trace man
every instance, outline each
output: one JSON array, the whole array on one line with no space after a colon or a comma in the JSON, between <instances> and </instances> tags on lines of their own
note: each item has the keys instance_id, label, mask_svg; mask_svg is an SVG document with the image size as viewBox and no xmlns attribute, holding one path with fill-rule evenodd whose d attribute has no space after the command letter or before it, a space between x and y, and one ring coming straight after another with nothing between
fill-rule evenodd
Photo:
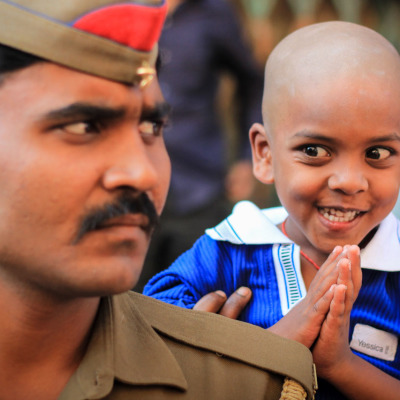
<instances>
[{"instance_id":1,"label":"man","mask_svg":"<svg viewBox=\"0 0 400 400\"><path fill-rule=\"evenodd\" d=\"M56 2L49 0L0 1L0 180L1 184L0 205L2 221L0 225L0 394L0 399L88 399L251 398L278 398L285 375L300 382L312 397L311 354L301 345L217 315L180 310L129 291L138 280L152 231L164 204L169 182L170 168L162 137L162 129L168 110L154 75L157 42L166 8L161 0L149 0L138 3L104 0Z\"/></svg>"}]
</instances>

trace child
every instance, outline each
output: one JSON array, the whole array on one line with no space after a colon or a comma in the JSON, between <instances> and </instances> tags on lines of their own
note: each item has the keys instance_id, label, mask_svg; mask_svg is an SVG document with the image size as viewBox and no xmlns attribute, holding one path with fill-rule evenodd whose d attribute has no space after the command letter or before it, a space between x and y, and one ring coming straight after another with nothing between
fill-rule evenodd
<instances>
[{"instance_id":1,"label":"child","mask_svg":"<svg viewBox=\"0 0 400 400\"><path fill-rule=\"evenodd\" d=\"M239 203L229 217L202 237L167 270L154 277L143 293L191 309L204 294L219 289L229 294L240 286L248 286L253 291L252 300L239 318L297 340L312 348L321 386L317 398L395 399L400 391L400 355L398 349L400 330L400 224L390 212L395 204L400 185L400 57L392 45L374 31L354 24L336 21L312 25L294 32L282 41L271 54L266 66L263 105L264 126L255 123L250 129L254 174L263 184L275 183L278 196L284 208L260 210L249 202ZM361 290L358 247L353 245L360 246L363 274Z\"/></svg>"}]
</instances>

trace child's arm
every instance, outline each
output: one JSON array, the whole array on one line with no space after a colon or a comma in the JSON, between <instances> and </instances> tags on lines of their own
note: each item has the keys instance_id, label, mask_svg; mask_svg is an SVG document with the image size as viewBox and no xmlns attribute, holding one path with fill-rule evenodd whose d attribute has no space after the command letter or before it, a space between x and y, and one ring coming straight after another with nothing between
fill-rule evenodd
<instances>
[{"instance_id":1,"label":"child's arm","mask_svg":"<svg viewBox=\"0 0 400 400\"><path fill-rule=\"evenodd\" d=\"M350 350L348 339L351 309L358 294L361 270L359 263L359 257L350 249L348 259L344 259L339 262L339 271L338 284L332 287L333 297L327 317L322 325L320 335L313 348L313 355L317 370L317 374L328 381L349 398L355 400L359 399L366 400L371 399L382 400L399 399L400 387L400 381L392 377L356 355Z\"/></svg>"},{"instance_id":2,"label":"child's arm","mask_svg":"<svg viewBox=\"0 0 400 400\"><path fill-rule=\"evenodd\" d=\"M216 300L216 308L222 299L212 292L217 290L221 290L227 293L231 293L238 288L233 285L236 281L232 271L231 248L228 244L222 241L216 241L204 234L202 237L198 239L191 249L184 253L168 268L151 278L143 290L143 294L171 304L190 309L194 307L205 295L210 294L205 300L205 306L208 307L207 303L210 303L210 296L214 296L214 300Z\"/></svg>"}]
</instances>

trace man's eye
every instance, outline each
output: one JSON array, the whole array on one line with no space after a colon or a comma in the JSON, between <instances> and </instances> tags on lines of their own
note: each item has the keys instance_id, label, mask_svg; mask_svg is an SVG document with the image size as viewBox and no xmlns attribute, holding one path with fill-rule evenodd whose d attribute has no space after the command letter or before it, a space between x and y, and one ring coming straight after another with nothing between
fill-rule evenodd
<instances>
[{"instance_id":1,"label":"man's eye","mask_svg":"<svg viewBox=\"0 0 400 400\"><path fill-rule=\"evenodd\" d=\"M86 122L79 122L68 124L63 126L63 130L68 133L76 135L83 135L91 133L97 133L99 132L99 128L93 123L85 121Z\"/></svg>"},{"instance_id":2,"label":"man's eye","mask_svg":"<svg viewBox=\"0 0 400 400\"><path fill-rule=\"evenodd\" d=\"M312 157L327 157L330 155L328 151L324 148L320 146L312 145L307 145L302 148L302 150L307 156Z\"/></svg>"},{"instance_id":3,"label":"man's eye","mask_svg":"<svg viewBox=\"0 0 400 400\"><path fill-rule=\"evenodd\" d=\"M373 160L385 160L391 156L392 154L392 152L388 149L380 147L374 147L369 149L368 149L366 153L366 157Z\"/></svg>"},{"instance_id":4,"label":"man's eye","mask_svg":"<svg viewBox=\"0 0 400 400\"><path fill-rule=\"evenodd\" d=\"M139 130L141 134L147 137L148 136L159 136L161 133L163 127L163 123L162 122L145 120L140 122L139 126Z\"/></svg>"}]
</instances>

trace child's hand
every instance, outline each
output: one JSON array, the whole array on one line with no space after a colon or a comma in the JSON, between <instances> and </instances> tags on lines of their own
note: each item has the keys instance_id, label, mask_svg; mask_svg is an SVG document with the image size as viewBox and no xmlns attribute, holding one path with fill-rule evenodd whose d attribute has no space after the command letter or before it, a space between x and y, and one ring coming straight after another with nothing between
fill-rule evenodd
<instances>
[{"instance_id":1,"label":"child's hand","mask_svg":"<svg viewBox=\"0 0 400 400\"><path fill-rule=\"evenodd\" d=\"M340 260L344 258L348 259L348 249L337 246L330 255L314 278L304 299L299 302L289 313L269 329L273 332L290 339L295 340L310 348L318 336L322 325L328 312L335 292L329 288L338 283L339 275L338 265Z\"/></svg>"},{"instance_id":2,"label":"child's hand","mask_svg":"<svg viewBox=\"0 0 400 400\"><path fill-rule=\"evenodd\" d=\"M342 369L343 363L350 360L354 356L350 349L348 337L349 337L350 313L361 286L361 281L360 252L358 246L345 246L344 252L345 256L338 263L338 268L339 272L337 284L332 286L330 290L333 296L328 313L321 327L320 334L312 350L315 363L317 367L318 375L329 380L334 379L335 374L340 374Z\"/></svg>"}]
</instances>

